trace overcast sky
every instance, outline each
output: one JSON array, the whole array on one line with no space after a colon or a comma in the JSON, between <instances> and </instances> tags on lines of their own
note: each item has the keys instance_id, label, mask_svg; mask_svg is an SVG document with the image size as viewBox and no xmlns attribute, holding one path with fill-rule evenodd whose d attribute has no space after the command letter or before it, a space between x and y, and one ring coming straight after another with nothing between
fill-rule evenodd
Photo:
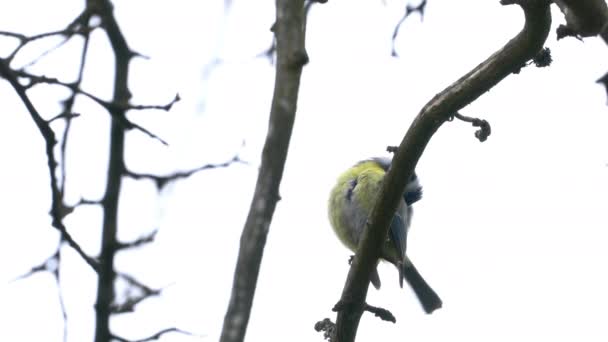
<instances>
[{"instance_id":1,"label":"overcast sky","mask_svg":"<svg viewBox=\"0 0 608 342\"><path fill-rule=\"evenodd\" d=\"M368 303L388 309L398 318L395 325L364 314L358 335L359 341L515 341L606 341L608 229L608 111L605 91L593 82L608 70L606 44L596 39L555 41L554 29L564 20L554 7L554 25L547 43L555 62L548 69L526 68L512 75L461 112L490 121L493 133L485 144L476 141L473 128L462 122L446 123L433 138L417 166L425 197L417 203L407 250L422 274L443 299L444 308L426 316L409 288L400 289L393 266L381 265L382 290L369 292ZM170 142L168 148L134 130L127 134L126 163L133 171L163 173L229 160L237 153L248 163L200 173L157 192L151 182L125 179L119 215L119 238L127 241L159 228L156 243L118 255L117 268L152 286L165 288L162 296L144 301L134 313L114 317L111 323L114 333L135 340L172 325L204 337L165 335L163 341L217 341L229 298L239 239L253 191L266 130L275 70L267 58L255 58L271 45L274 1L236 1L226 14L223 1L116 1L115 12L131 48L151 58L133 60L130 84L135 104L165 104L178 92L183 99L169 113L149 111L129 113L129 118ZM403 0L337 0L313 7L308 23L307 49L311 62L304 68L296 122L277 208L269 234L247 337L247 341L321 341L323 336L312 329L316 321L336 315L330 310L338 300L348 272L348 253L331 231L326 212L328 193L339 173L361 159L385 154L386 145L398 145L412 120L426 102L511 39L522 27L523 15L517 6L501 7L498 1L460 1L430 0L423 22L417 14L407 19L396 42L399 58L390 57L392 32L404 9ZM62 323L53 276L44 273L10 282L52 254L59 237L50 225L48 177L43 142L22 104L6 82L0 82L0 153L2 157L0 203L4 235L0 242L0 341L62 341ZM105 184L109 115L86 99L80 99L74 110L83 115L75 120L68 152L68 201L101 198ZM63 249L61 280L68 314L68 341L91 341L94 333L95 274L67 247ZM33 34L62 28L80 12L83 0L56 1L14 1L0 12L0 30ZM107 100L111 96L113 56L100 30L93 35L83 88ZM99 252L101 209L82 206L65 220L69 230L91 256ZM30 71L73 81L82 41L76 38L32 67ZM41 86L29 92L46 117L55 115L66 92ZM48 39L25 51L15 65L23 65L59 40ZM0 52L4 57L15 43L0 36Z\"/></svg>"}]
</instances>

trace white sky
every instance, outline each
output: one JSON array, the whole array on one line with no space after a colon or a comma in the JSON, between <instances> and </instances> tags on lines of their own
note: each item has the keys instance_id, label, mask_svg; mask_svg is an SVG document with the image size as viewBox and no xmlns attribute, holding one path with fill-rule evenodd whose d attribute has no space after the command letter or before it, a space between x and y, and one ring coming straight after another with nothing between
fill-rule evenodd
<instances>
[{"instance_id":1,"label":"white sky","mask_svg":"<svg viewBox=\"0 0 608 342\"><path fill-rule=\"evenodd\" d=\"M444 300L444 308L427 317L409 289L399 289L394 268L381 266L382 290L369 290L368 303L390 309L398 319L395 325L364 315L358 334L359 340L464 341L607 341L608 329L605 319L608 306L607 244L608 156L608 117L605 91L593 82L608 69L606 45L597 39L556 41L553 29L548 41L555 63L548 69L527 68L505 80L461 113L488 119L493 133L483 145L474 138L474 129L461 121L446 124L434 137L417 167L426 195L417 205L408 250L417 267ZM124 180L120 213L120 238L128 241L159 227L156 243L118 256L117 267L154 287L167 287L163 296L144 301L135 313L113 318L112 331L127 338L141 338L171 325L206 336L202 340L218 340L230 291L238 241L254 186L272 93L273 65L254 56L270 46L274 1L237 1L226 18L222 1L115 1L117 17L133 49L152 58L134 60L130 84L136 104L164 104L178 92L183 99L170 113L149 111L129 114L130 118L170 142L167 148L135 131L127 134L127 164L133 171L165 173L229 159L237 152L250 163L201 173L168 187L158 197L152 182ZM346 280L348 252L334 236L325 217L329 188L339 173L357 160L383 154L386 145L397 145L419 109L434 95L483 60L519 31L524 19L517 7L501 7L497 1L430 1L422 24L417 16L408 19L396 43L401 58L390 58L390 37L403 9L402 1L336 0L312 8L306 45L311 61L304 70L297 118L278 205L265 252L247 340L322 341L322 335L313 331L314 322L335 315L331 311ZM25 109L6 82L0 82L0 153L4 162L0 172L0 211L5 233L0 245L0 341L61 341L62 327L53 278L44 273L16 282L9 282L52 254L58 238L47 216L50 198L43 143ZM68 160L68 200L98 199L104 191L109 115L82 98L75 110L83 115L75 120ZM63 250L62 283L68 314L68 342L93 340L95 276L68 247ZM82 1L52 2L33 0L14 2L0 13L0 29L31 34L61 28L79 12ZM107 99L111 96L112 60L106 38L98 31L93 37L83 88ZM99 252L100 208L82 207L66 220L69 230L91 256ZM81 41L75 40L30 70L70 81L75 74ZM55 114L64 92L41 87L30 93L47 118ZM26 62L42 48L58 41L34 45L17 64ZM166 334L163 341L191 341L197 338ZM204 69L216 56L225 61L209 72ZM8 40L0 37L0 53L6 56ZM554 28L563 20L555 8Z\"/></svg>"}]
</instances>

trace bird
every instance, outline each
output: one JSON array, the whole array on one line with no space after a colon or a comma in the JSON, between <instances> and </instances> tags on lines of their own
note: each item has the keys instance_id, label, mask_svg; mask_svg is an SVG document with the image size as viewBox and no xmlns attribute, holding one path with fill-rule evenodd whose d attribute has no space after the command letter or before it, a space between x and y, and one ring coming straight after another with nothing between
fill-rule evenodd
<instances>
[{"instance_id":1,"label":"bird","mask_svg":"<svg viewBox=\"0 0 608 342\"><path fill-rule=\"evenodd\" d=\"M381 189L384 178L391 165L391 159L384 157L378 157L360 161L342 173L338 178L330 193L328 208L328 214L330 223L339 240L351 251L356 252L358 244L362 236L365 226L374 206L377 197ZM413 211L412 205L422 199L422 188L415 171L409 179L398 207L392 219L386 241L382 249L381 259L392 263L399 270L399 283L402 288L404 278L413 290L427 315L442 307L442 300L420 274L406 253L407 235L411 223ZM370 280L376 289L380 288L381 284L377 268L371 275Z\"/></svg>"}]
</instances>

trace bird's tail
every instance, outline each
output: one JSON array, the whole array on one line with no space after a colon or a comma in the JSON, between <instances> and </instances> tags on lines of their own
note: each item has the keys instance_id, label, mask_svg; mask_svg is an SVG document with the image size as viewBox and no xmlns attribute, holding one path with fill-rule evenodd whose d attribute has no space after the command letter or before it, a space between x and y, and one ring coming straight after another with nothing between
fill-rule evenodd
<instances>
[{"instance_id":1,"label":"bird's tail","mask_svg":"<svg viewBox=\"0 0 608 342\"><path fill-rule=\"evenodd\" d=\"M403 269L403 276L414 291L420 302L423 307L424 311L428 314L432 313L433 311L442 307L442 301L435 291L431 288L411 262L407 262Z\"/></svg>"}]
</instances>

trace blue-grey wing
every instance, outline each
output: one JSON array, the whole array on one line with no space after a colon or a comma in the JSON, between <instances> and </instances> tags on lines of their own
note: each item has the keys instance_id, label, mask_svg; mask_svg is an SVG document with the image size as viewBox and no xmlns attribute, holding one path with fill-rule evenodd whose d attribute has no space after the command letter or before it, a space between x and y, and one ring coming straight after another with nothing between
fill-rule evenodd
<instances>
[{"instance_id":1,"label":"blue-grey wing","mask_svg":"<svg viewBox=\"0 0 608 342\"><path fill-rule=\"evenodd\" d=\"M400 259L400 261L403 261L405 256L407 241L407 229L406 222L402 216L397 212L393 217L389 230L390 239L393 244L394 245ZM403 277L401 273L401 267L400 272L399 279L401 288L403 284Z\"/></svg>"}]
</instances>

